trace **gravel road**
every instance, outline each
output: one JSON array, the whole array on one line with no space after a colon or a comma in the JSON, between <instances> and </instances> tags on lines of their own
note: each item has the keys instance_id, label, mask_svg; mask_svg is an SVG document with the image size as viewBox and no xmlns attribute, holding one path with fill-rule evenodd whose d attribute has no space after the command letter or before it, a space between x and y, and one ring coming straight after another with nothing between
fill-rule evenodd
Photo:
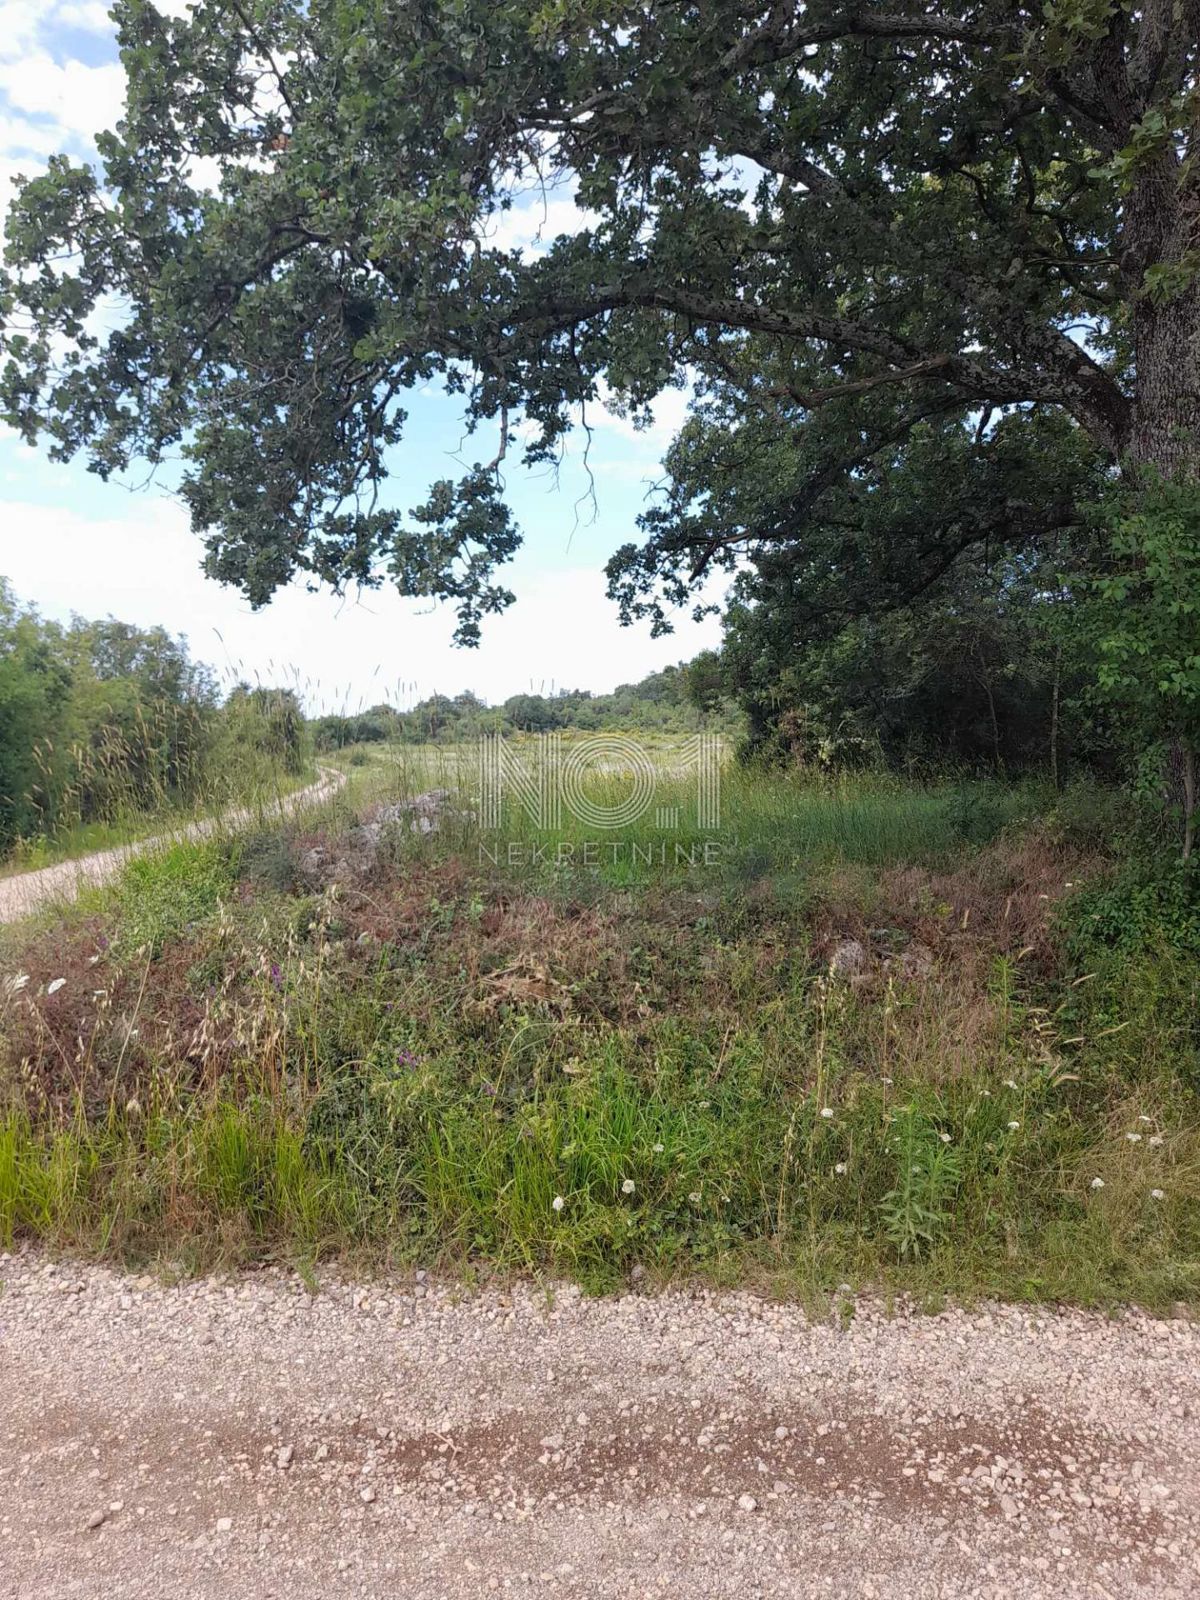
<instances>
[{"instance_id":1,"label":"gravel road","mask_svg":"<svg viewBox=\"0 0 1200 1600\"><path fill-rule=\"evenodd\" d=\"M28 1255L0 1258L0 1596L58 1597L402 1597L414 1600L506 1593L582 1597L996 1597L1193 1597L1200 1589L1200 1328L1189 1322L991 1307L924 1318L860 1302L848 1328L744 1295L677 1292L589 1301L573 1289L466 1292L433 1285L323 1280L316 1295L282 1272L167 1286Z\"/></svg>"},{"instance_id":2,"label":"gravel road","mask_svg":"<svg viewBox=\"0 0 1200 1600\"><path fill-rule=\"evenodd\" d=\"M82 887L100 885L114 880L130 859L149 850L184 840L204 838L224 828L238 828L253 822L260 813L255 809L238 807L211 818L180 826L177 830L23 873L0 878L0 923L16 922L46 905L73 901ZM318 782L264 806L267 815L287 816L304 806L329 798L346 783L346 775L331 768L319 768Z\"/></svg>"}]
</instances>

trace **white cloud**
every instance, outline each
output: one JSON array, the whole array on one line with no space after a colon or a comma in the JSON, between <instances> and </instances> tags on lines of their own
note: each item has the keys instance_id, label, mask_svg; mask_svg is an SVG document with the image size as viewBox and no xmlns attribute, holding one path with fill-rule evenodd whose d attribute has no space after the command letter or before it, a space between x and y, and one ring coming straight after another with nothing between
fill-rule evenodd
<instances>
[{"instance_id":1,"label":"white cloud","mask_svg":"<svg viewBox=\"0 0 1200 1600\"><path fill-rule=\"evenodd\" d=\"M526 259L546 253L558 238L574 235L594 225L598 219L596 215L578 206L570 195L553 195L518 204L489 218L483 237L488 245L501 250L520 249Z\"/></svg>"},{"instance_id":2,"label":"white cloud","mask_svg":"<svg viewBox=\"0 0 1200 1600\"><path fill-rule=\"evenodd\" d=\"M59 63L43 50L0 63L0 86L15 109L52 117L57 128L88 142L98 132L113 127L123 113L126 81L123 67L117 61L91 67L75 59Z\"/></svg>"},{"instance_id":3,"label":"white cloud","mask_svg":"<svg viewBox=\"0 0 1200 1600\"><path fill-rule=\"evenodd\" d=\"M104 34L112 32L112 21L107 0L67 0L52 11L53 20L61 26L75 28L79 30Z\"/></svg>"},{"instance_id":4,"label":"white cloud","mask_svg":"<svg viewBox=\"0 0 1200 1600\"><path fill-rule=\"evenodd\" d=\"M691 386L664 389L655 399L650 408L652 419L648 427L637 428L632 420L613 409L618 401L609 387L603 380L599 386L600 409L589 413L588 420L591 425L614 433L638 447L645 454L660 459L684 424L692 398Z\"/></svg>"},{"instance_id":5,"label":"white cloud","mask_svg":"<svg viewBox=\"0 0 1200 1600\"><path fill-rule=\"evenodd\" d=\"M200 549L177 502L131 497L129 516L100 518L20 500L0 501L0 566L18 594L53 616L114 614L125 620L187 634L194 653L219 668L228 683L241 676L251 681L297 683L311 709L355 707L387 698L406 705L431 692L455 693L470 686L494 704L517 692L586 686L602 692L718 643L717 619L695 625L684 614L674 636L653 641L646 626L622 630L605 592L600 565L567 568L509 580L519 597L508 613L485 620L481 649L467 652L452 646L453 612L447 607L432 608L383 589L341 602L328 593L312 595L295 585L278 595L266 610L254 614L236 593L205 579L199 571Z\"/></svg>"}]
</instances>

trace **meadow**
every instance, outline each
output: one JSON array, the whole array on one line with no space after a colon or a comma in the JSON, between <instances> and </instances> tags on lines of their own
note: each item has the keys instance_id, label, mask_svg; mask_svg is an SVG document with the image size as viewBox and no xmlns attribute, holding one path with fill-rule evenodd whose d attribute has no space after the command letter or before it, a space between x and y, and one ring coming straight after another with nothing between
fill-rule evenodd
<instances>
[{"instance_id":1,"label":"meadow","mask_svg":"<svg viewBox=\"0 0 1200 1600\"><path fill-rule=\"evenodd\" d=\"M279 1258L312 1272L329 1256L474 1274L514 1271L569 1275L597 1290L631 1280L699 1277L806 1296L845 1282L918 1293L1168 1305L1200 1292L1200 1052L1193 905L1179 878L1129 877L1130 802L1110 790L972 780L907 781L865 773L833 779L725 763L718 830L689 827L690 787L662 739L659 801L685 819L666 834L651 812L621 833L622 850L585 851L597 834L568 816L545 838L521 807L509 807L500 842L480 826L474 750L372 746L340 752L346 787L321 808L284 822L155 850L128 865L118 884L3 933L0 949L0 1241L29 1239L182 1273L221 1263ZM433 826L379 808L437 789ZM599 804L620 798L626 779L616 771L593 774L587 793Z\"/></svg>"}]
</instances>

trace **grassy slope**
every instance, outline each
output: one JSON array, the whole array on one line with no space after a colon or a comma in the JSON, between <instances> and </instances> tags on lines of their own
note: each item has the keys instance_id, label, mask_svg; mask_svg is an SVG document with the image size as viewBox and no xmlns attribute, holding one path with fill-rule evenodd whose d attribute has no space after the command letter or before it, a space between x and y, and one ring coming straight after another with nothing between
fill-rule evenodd
<instances>
[{"instance_id":1,"label":"grassy slope","mask_svg":"<svg viewBox=\"0 0 1200 1600\"><path fill-rule=\"evenodd\" d=\"M0 959L0 973L29 981L0 1001L0 1080L9 1109L0 1134L0 1232L184 1265L270 1253L303 1261L331 1250L569 1272L600 1286L634 1267L802 1287L868 1279L922 1290L1158 1303L1196 1297L1200 1282L1200 1127L1195 1106L1194 973L1165 952L1078 971L1065 957L1055 921L1080 884L1107 871L1095 801L1077 798L1051 816L1046 795L991 786L905 786L871 779L814 787L783 777L727 773L719 857L706 869L601 857L594 872L556 851L540 867L492 865L468 817L428 839L397 833L380 863L355 855L352 812L384 794L472 783L452 752L409 751L348 762L351 785L307 831L175 849L132 866L121 886L62 930L28 931ZM853 979L830 972L831 956L850 937L871 953ZM539 841L514 818L519 861Z\"/></svg>"}]
</instances>

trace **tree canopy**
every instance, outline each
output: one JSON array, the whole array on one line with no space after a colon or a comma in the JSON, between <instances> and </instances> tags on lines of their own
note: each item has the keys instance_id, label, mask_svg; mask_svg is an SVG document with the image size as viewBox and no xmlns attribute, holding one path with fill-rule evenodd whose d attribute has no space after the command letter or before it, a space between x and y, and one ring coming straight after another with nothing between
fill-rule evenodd
<instances>
[{"instance_id":1,"label":"tree canopy","mask_svg":"<svg viewBox=\"0 0 1200 1600\"><path fill-rule=\"evenodd\" d=\"M845 0L695 0L691 4L582 0L197 0L183 20L166 20L149 0L119 0L114 9L129 86L125 119L99 139L100 169L58 157L15 200L1 303L7 356L0 387L6 417L62 458L82 451L101 475L182 454L183 490L211 572L261 604L296 573L336 585L386 582L453 601L464 640L510 599L496 572L520 540L503 496L503 460L516 439L531 462L555 458L567 429L610 390L638 415L665 385L694 385L697 405L668 462L668 492L610 566L610 587L628 617L687 600L712 565L783 555L844 580L861 604L932 581L957 552L996 532L1024 544L1071 519L1082 483L1119 464L1194 477L1200 412L1200 166L1197 76L1200 0L897 0L882 7ZM386 467L414 387L436 381L459 393L483 443L476 467L407 514L390 495ZM537 186L575 195L585 226L531 259L488 242L499 215ZM881 512L871 489L885 476L896 512Z\"/></svg>"}]
</instances>

